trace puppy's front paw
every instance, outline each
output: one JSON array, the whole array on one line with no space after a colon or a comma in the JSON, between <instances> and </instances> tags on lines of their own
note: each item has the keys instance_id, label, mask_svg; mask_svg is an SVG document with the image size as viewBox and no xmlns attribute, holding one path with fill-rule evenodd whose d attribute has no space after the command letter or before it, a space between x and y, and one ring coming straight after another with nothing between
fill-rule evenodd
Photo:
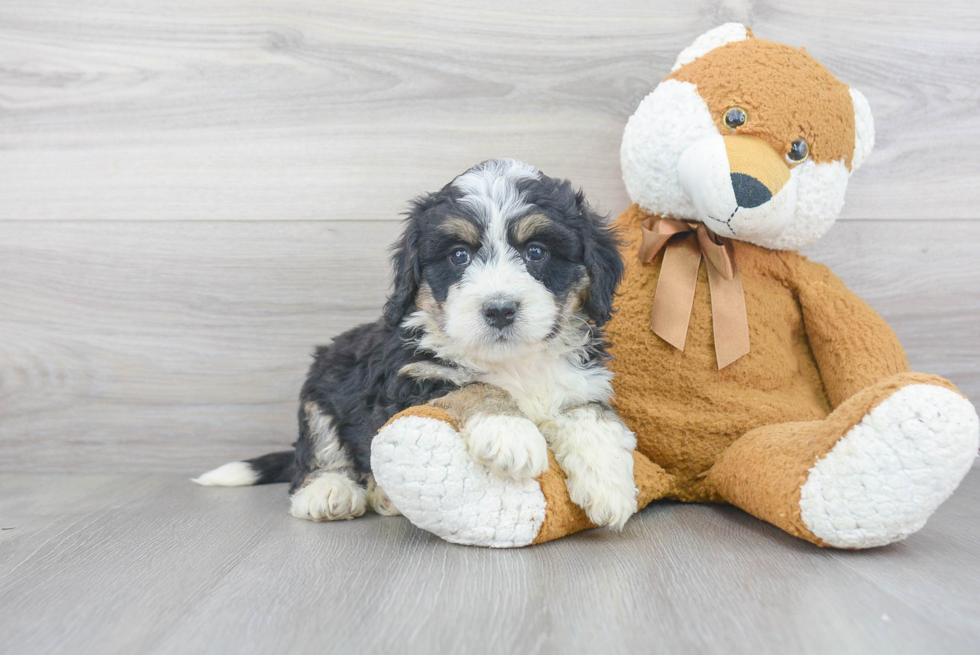
<instances>
[{"instance_id":1,"label":"puppy's front paw","mask_svg":"<svg viewBox=\"0 0 980 655\"><path fill-rule=\"evenodd\" d=\"M562 467L567 476L566 483L570 498L575 504L583 508L591 521L598 526L609 526L620 531L637 508L637 493L633 473L633 458L631 452L616 447L605 452L597 453L587 458L577 454L572 454L565 458Z\"/></svg>"},{"instance_id":2,"label":"puppy's front paw","mask_svg":"<svg viewBox=\"0 0 980 655\"><path fill-rule=\"evenodd\" d=\"M518 479L538 477L548 469L547 443L535 424L526 417L480 414L470 419L466 424L467 440L471 455L486 465L497 474Z\"/></svg>"}]
</instances>

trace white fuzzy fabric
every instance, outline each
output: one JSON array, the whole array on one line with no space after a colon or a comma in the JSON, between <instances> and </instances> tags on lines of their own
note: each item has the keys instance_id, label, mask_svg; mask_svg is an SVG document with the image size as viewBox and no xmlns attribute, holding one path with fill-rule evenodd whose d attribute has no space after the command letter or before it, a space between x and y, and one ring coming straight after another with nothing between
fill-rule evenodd
<instances>
[{"instance_id":1,"label":"white fuzzy fabric","mask_svg":"<svg viewBox=\"0 0 980 655\"><path fill-rule=\"evenodd\" d=\"M694 204L681 187L678 177L678 163L685 150L700 139L718 133L709 110L693 84L672 80L668 80L658 85L641 103L626 125L621 150L621 163L624 183L631 199L645 210L679 218L695 216Z\"/></svg>"},{"instance_id":2,"label":"white fuzzy fabric","mask_svg":"<svg viewBox=\"0 0 980 655\"><path fill-rule=\"evenodd\" d=\"M852 173L861 166L874 147L875 139L874 123L870 105L866 97L857 89L849 88L855 115L855 146L851 170Z\"/></svg>"},{"instance_id":3,"label":"white fuzzy fabric","mask_svg":"<svg viewBox=\"0 0 980 655\"><path fill-rule=\"evenodd\" d=\"M414 525L453 543L503 548L529 545L537 535L545 519L545 499L539 484L529 477L521 481L495 476L470 456L463 439L449 424L436 419L410 416L398 419L380 431L372 443L372 468L376 479L394 504Z\"/></svg>"},{"instance_id":4,"label":"white fuzzy fabric","mask_svg":"<svg viewBox=\"0 0 980 655\"><path fill-rule=\"evenodd\" d=\"M796 250L816 242L834 225L843 207L850 172L841 160L819 164L809 160L792 168L790 185L795 186L795 207L790 220L784 229L777 234L761 238L745 240L767 248Z\"/></svg>"},{"instance_id":5,"label":"white fuzzy fabric","mask_svg":"<svg viewBox=\"0 0 980 655\"><path fill-rule=\"evenodd\" d=\"M671 71L672 72L717 48L732 42L749 39L746 27L739 23L728 23L712 29L701 35L689 46L679 54Z\"/></svg>"},{"instance_id":6,"label":"white fuzzy fabric","mask_svg":"<svg viewBox=\"0 0 980 655\"><path fill-rule=\"evenodd\" d=\"M237 461L228 463L205 473L191 481L204 486L219 486L232 487L253 485L258 479L258 475L248 462Z\"/></svg>"},{"instance_id":7,"label":"white fuzzy fabric","mask_svg":"<svg viewBox=\"0 0 980 655\"><path fill-rule=\"evenodd\" d=\"M847 548L867 548L899 541L919 530L939 505L951 495L974 461L980 441L980 421L973 406L957 393L931 385L911 385L901 389L876 407L855 426L812 468L801 490L800 504L803 521L813 534L832 546Z\"/></svg>"},{"instance_id":8,"label":"white fuzzy fabric","mask_svg":"<svg viewBox=\"0 0 980 655\"><path fill-rule=\"evenodd\" d=\"M726 147L725 138L716 131L712 132L691 145L682 153L677 166L677 178L680 185L695 207L693 216L698 216L712 231L727 237L736 236L735 232L727 227L729 220L737 206Z\"/></svg>"}]
</instances>

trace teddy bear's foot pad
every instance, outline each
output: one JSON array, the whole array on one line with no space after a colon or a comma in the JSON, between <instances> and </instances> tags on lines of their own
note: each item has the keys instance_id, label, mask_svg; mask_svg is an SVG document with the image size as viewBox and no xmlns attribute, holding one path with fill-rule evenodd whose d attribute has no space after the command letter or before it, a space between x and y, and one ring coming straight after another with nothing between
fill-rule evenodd
<instances>
[{"instance_id":1,"label":"teddy bear's foot pad","mask_svg":"<svg viewBox=\"0 0 980 655\"><path fill-rule=\"evenodd\" d=\"M974 461L980 439L980 422L973 406L959 394L941 387L929 385L911 385L902 388L877 406L839 440L830 452L813 466L801 490L800 506L803 521L812 533L829 545L842 548L865 548L884 545L901 540L920 529L936 508L951 495Z\"/></svg>"},{"instance_id":2,"label":"teddy bear's foot pad","mask_svg":"<svg viewBox=\"0 0 980 655\"><path fill-rule=\"evenodd\" d=\"M537 481L530 478L519 481L495 475L470 455L463 439L450 423L429 417L405 416L394 421L380 430L372 445L372 468L378 484L385 490L395 507L415 525L453 543L503 548L524 546L533 542L545 519L545 498Z\"/></svg>"}]
</instances>

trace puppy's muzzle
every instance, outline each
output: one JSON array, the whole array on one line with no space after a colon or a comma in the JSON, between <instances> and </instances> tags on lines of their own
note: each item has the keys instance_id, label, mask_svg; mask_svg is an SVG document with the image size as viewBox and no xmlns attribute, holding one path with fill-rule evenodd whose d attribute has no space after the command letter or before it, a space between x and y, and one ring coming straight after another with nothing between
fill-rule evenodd
<instances>
[{"instance_id":1,"label":"puppy's muzzle","mask_svg":"<svg viewBox=\"0 0 980 655\"><path fill-rule=\"evenodd\" d=\"M495 301L483 305L483 314L488 324L498 329L502 329L512 324L516 317L519 307L517 303L512 301Z\"/></svg>"}]
</instances>

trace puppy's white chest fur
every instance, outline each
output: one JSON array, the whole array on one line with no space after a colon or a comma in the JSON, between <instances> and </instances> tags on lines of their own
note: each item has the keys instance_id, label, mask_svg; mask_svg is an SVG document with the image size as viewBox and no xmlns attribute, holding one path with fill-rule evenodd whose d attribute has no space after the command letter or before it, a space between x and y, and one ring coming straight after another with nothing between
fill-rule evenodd
<instances>
[{"instance_id":1,"label":"puppy's white chest fur","mask_svg":"<svg viewBox=\"0 0 980 655\"><path fill-rule=\"evenodd\" d=\"M612 373L603 367L597 366L584 368L575 359L551 353L543 353L538 356L518 361L494 364L490 370L479 374L479 381L498 387L507 391L529 419L538 424L554 418L569 408L590 402L608 402L613 394L611 385Z\"/></svg>"}]
</instances>

